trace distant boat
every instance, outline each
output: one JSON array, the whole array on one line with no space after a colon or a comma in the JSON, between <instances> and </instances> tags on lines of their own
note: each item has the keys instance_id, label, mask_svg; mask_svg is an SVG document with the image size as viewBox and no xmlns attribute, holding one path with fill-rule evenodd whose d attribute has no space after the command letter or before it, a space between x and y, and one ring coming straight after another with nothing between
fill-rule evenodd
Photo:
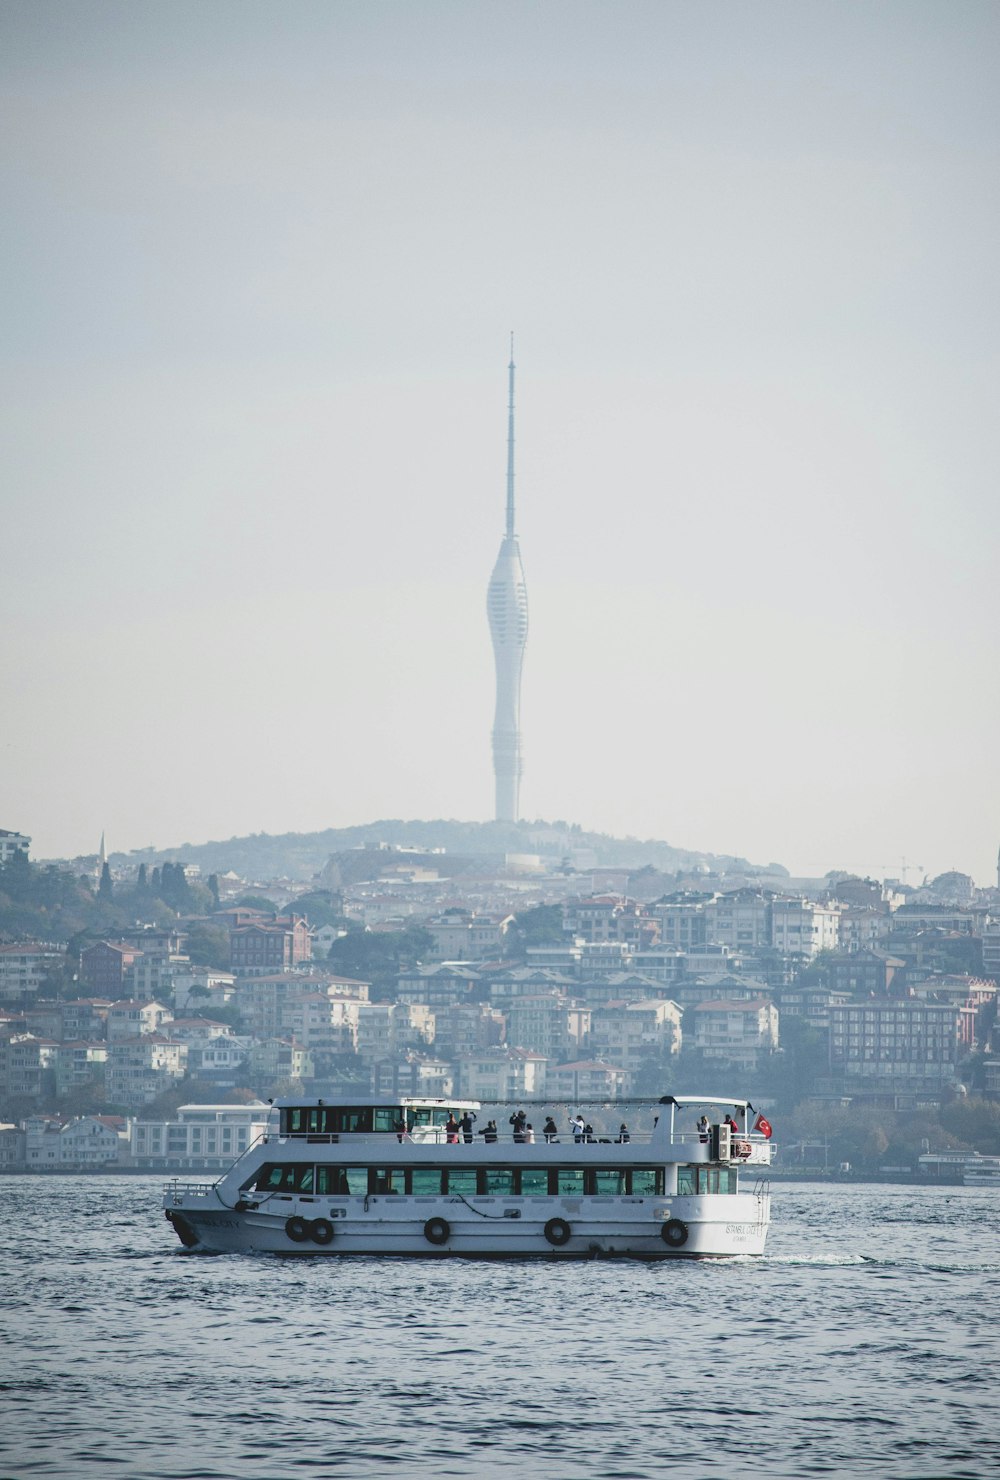
<instances>
[{"instance_id":1,"label":"distant boat","mask_svg":"<svg viewBox=\"0 0 1000 1480\"><path fill-rule=\"evenodd\" d=\"M1000 1188L1000 1157L978 1157L968 1161L963 1170L963 1185L968 1186L984 1186Z\"/></svg>"}]
</instances>

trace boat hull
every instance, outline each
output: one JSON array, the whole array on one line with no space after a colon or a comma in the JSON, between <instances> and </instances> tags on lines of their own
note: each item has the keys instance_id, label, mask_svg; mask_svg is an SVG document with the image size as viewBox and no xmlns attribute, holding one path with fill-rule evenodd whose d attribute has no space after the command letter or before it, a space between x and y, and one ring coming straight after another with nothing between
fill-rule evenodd
<instances>
[{"instance_id":1,"label":"boat hull","mask_svg":"<svg viewBox=\"0 0 1000 1480\"><path fill-rule=\"evenodd\" d=\"M346 1255L439 1258L575 1258L624 1257L646 1259L759 1257L764 1252L769 1216L769 1198L764 1194L661 1199L616 1199L617 1206L608 1207L608 1199L534 1198L530 1209L515 1200L484 1198L451 1201L432 1198L375 1197L331 1203L289 1198L282 1207L214 1208L208 1198L185 1196L165 1212L183 1244L193 1251L211 1253L263 1253L288 1256Z\"/></svg>"}]
</instances>

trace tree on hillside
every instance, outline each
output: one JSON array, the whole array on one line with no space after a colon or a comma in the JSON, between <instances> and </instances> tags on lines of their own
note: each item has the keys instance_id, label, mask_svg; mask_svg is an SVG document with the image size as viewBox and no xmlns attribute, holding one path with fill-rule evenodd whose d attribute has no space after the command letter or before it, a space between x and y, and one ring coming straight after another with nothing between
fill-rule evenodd
<instances>
[{"instance_id":1,"label":"tree on hillside","mask_svg":"<svg viewBox=\"0 0 1000 1480\"><path fill-rule=\"evenodd\" d=\"M256 910L274 915L280 913L277 904L266 898L249 895L241 897L235 901L236 906L242 908Z\"/></svg>"},{"instance_id":2,"label":"tree on hillside","mask_svg":"<svg viewBox=\"0 0 1000 1480\"><path fill-rule=\"evenodd\" d=\"M504 958L511 960L524 960L528 947L562 943L567 939L563 930L563 913L561 905L540 905L516 915L505 936L503 946Z\"/></svg>"},{"instance_id":3,"label":"tree on hillside","mask_svg":"<svg viewBox=\"0 0 1000 1480\"><path fill-rule=\"evenodd\" d=\"M113 900L113 887L109 864L106 860L102 866L99 884L98 893L98 897L102 902L110 904Z\"/></svg>"},{"instance_id":4,"label":"tree on hillside","mask_svg":"<svg viewBox=\"0 0 1000 1480\"><path fill-rule=\"evenodd\" d=\"M229 932L225 926L205 921L194 921L188 929L186 950L193 964L204 965L220 970L227 970L230 962L230 945Z\"/></svg>"},{"instance_id":5,"label":"tree on hillside","mask_svg":"<svg viewBox=\"0 0 1000 1480\"><path fill-rule=\"evenodd\" d=\"M383 1000L394 995L398 976L403 972L414 969L433 947L433 937L423 927L410 927L401 931L390 932L355 930L332 943L327 960L337 974L372 983L373 1000Z\"/></svg>"},{"instance_id":6,"label":"tree on hillside","mask_svg":"<svg viewBox=\"0 0 1000 1480\"><path fill-rule=\"evenodd\" d=\"M287 906L288 910L306 917L311 926L318 927L329 925L346 929L346 918L343 911L343 897L333 891L321 890L314 890L296 897Z\"/></svg>"}]
</instances>

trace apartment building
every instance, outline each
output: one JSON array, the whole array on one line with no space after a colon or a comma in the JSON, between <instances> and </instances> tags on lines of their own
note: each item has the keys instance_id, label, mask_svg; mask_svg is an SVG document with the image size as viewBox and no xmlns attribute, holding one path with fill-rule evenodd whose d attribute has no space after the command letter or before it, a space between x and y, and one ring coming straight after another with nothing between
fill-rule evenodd
<instances>
[{"instance_id":1,"label":"apartment building","mask_svg":"<svg viewBox=\"0 0 1000 1480\"><path fill-rule=\"evenodd\" d=\"M149 1033L142 1036L109 1042L105 1076L107 1098L113 1104L132 1110L148 1103L183 1077L187 1068L188 1047L157 1033Z\"/></svg>"},{"instance_id":2,"label":"apartment building","mask_svg":"<svg viewBox=\"0 0 1000 1480\"><path fill-rule=\"evenodd\" d=\"M957 1080L957 1065L973 1035L976 1008L914 1000L885 999L830 1007L830 1069L842 1078L846 1086L856 1082L877 1087L916 1089L933 1087L938 1089Z\"/></svg>"},{"instance_id":3,"label":"apartment building","mask_svg":"<svg viewBox=\"0 0 1000 1480\"><path fill-rule=\"evenodd\" d=\"M0 945L0 1002L21 1003L38 996L44 989L50 973L59 968L65 960L64 952L59 946L37 942L25 942L18 944Z\"/></svg>"},{"instance_id":4,"label":"apartment building","mask_svg":"<svg viewBox=\"0 0 1000 1480\"><path fill-rule=\"evenodd\" d=\"M779 1014L774 1004L765 997L750 1001L719 1000L705 1002L689 1010L694 1022L693 1046L703 1052L707 1058L718 1058L745 1069L755 1069L763 1058L779 1047Z\"/></svg>"}]
</instances>

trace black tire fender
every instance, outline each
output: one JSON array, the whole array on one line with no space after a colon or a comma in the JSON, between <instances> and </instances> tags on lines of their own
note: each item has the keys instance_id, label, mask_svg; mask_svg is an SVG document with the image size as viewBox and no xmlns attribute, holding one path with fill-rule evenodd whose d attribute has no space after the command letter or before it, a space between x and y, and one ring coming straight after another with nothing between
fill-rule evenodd
<instances>
[{"instance_id":1,"label":"black tire fender","mask_svg":"<svg viewBox=\"0 0 1000 1480\"><path fill-rule=\"evenodd\" d=\"M661 1230L661 1237L664 1243L673 1248L679 1248L685 1245L689 1236L688 1225L678 1218L670 1218L663 1226Z\"/></svg>"},{"instance_id":2,"label":"black tire fender","mask_svg":"<svg viewBox=\"0 0 1000 1480\"><path fill-rule=\"evenodd\" d=\"M571 1225L564 1219L556 1217L549 1220L546 1224L543 1231L545 1238L549 1244L555 1247L564 1246L569 1240L572 1234Z\"/></svg>"},{"instance_id":3,"label":"black tire fender","mask_svg":"<svg viewBox=\"0 0 1000 1480\"><path fill-rule=\"evenodd\" d=\"M285 1225L285 1231L288 1238L297 1243L305 1242L310 1236L310 1225L303 1217L295 1215L287 1219Z\"/></svg>"},{"instance_id":4,"label":"black tire fender","mask_svg":"<svg viewBox=\"0 0 1000 1480\"><path fill-rule=\"evenodd\" d=\"M451 1231L449 1222L443 1217L436 1216L427 1220L424 1225L423 1231L425 1239L433 1245L440 1246L444 1245L450 1237Z\"/></svg>"},{"instance_id":5,"label":"black tire fender","mask_svg":"<svg viewBox=\"0 0 1000 1480\"><path fill-rule=\"evenodd\" d=\"M334 1240L334 1226L329 1220L322 1218L316 1218L309 1226L309 1235L313 1242L320 1245L328 1245Z\"/></svg>"}]
</instances>

